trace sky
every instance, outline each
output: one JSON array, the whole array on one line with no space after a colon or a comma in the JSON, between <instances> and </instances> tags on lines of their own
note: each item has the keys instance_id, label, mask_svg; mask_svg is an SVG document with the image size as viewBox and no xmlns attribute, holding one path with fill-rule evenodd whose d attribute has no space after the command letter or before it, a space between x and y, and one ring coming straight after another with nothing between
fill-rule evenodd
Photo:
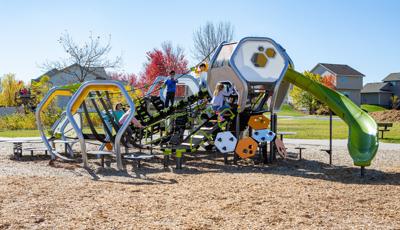
<instances>
[{"instance_id":1,"label":"sky","mask_svg":"<svg viewBox=\"0 0 400 230\"><path fill-rule=\"evenodd\" d=\"M118 71L132 73L140 73L146 60L146 52L160 46L163 41L170 41L175 45L183 47L191 65L197 64L192 54L193 48L193 32L208 21L213 22L229 22L235 27L235 41L247 36L257 36L270 37L283 46L293 61L297 71L311 70L318 62L341 64L348 64L365 75L364 83L379 81L392 72L400 72L400 1L391 0L266 0L226 1L222 0L182 1L154 1L150 0L142 1L116 0L112 1L70 0L66 1L34 0L0 0L0 76L9 73L15 73L17 78L26 81L39 76L46 71L40 67L44 62L58 60L66 56L57 40L66 31L78 42L86 41L91 32L105 39L111 34L112 50L109 57L122 55L123 64Z\"/></svg>"}]
</instances>

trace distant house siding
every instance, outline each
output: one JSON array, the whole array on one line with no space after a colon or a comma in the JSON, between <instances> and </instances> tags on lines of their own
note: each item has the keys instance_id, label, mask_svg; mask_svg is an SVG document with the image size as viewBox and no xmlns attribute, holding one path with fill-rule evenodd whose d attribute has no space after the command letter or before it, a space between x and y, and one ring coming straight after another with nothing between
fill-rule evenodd
<instances>
[{"instance_id":1,"label":"distant house siding","mask_svg":"<svg viewBox=\"0 0 400 230\"><path fill-rule=\"evenodd\" d=\"M336 76L336 85L337 89L354 89L361 90L363 87L363 77L359 76L347 76L340 75Z\"/></svg>"},{"instance_id":2,"label":"distant house siding","mask_svg":"<svg viewBox=\"0 0 400 230\"><path fill-rule=\"evenodd\" d=\"M379 94L377 93L363 93L361 96L362 100L362 104L366 104L377 105L379 104Z\"/></svg>"},{"instance_id":3,"label":"distant house siding","mask_svg":"<svg viewBox=\"0 0 400 230\"><path fill-rule=\"evenodd\" d=\"M361 104L361 95L360 90L348 89L337 89L337 91L338 91L346 96L350 99L356 104L359 105Z\"/></svg>"},{"instance_id":4,"label":"distant house siding","mask_svg":"<svg viewBox=\"0 0 400 230\"><path fill-rule=\"evenodd\" d=\"M366 104L377 105L385 107L389 107L391 102L390 100L391 96L391 94L389 93L364 93L361 95L362 99L362 104Z\"/></svg>"},{"instance_id":5,"label":"distant house siding","mask_svg":"<svg viewBox=\"0 0 400 230\"><path fill-rule=\"evenodd\" d=\"M393 93L395 95L399 97L400 97L400 81L393 81L392 80L391 85L392 83L391 90Z\"/></svg>"}]
</instances>

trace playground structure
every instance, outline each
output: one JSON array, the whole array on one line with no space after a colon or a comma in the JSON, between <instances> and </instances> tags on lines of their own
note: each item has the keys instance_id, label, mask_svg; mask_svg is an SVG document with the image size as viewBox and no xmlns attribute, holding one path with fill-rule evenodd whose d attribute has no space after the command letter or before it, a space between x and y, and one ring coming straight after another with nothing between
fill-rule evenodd
<instances>
[{"instance_id":1,"label":"playground structure","mask_svg":"<svg viewBox=\"0 0 400 230\"><path fill-rule=\"evenodd\" d=\"M160 150L164 158L164 167L168 166L171 156L175 157L177 169L182 168L182 157L186 154L194 153L201 148L208 150L215 148L224 155L225 162L228 163L228 157L232 154L235 165L239 158L246 159L250 158L259 163L268 163L276 159L276 153L285 158L286 151L282 143L276 138L277 124L276 113L282 104L291 83L309 92L328 105L331 110L346 122L349 127L348 151L356 166L369 166L378 149L378 129L374 120L345 96L314 81L295 71L293 63L283 48L272 39L261 37L247 37L236 43L222 43L216 50L209 64L207 78L207 88L202 88L197 78L186 74L177 76L178 81L188 86L193 94L169 107L164 109L165 91L157 86L167 78L162 76L155 80L143 98L134 101L130 96L128 91L121 83L114 81L90 81L83 84L74 92L64 88L54 88L50 90L36 110L37 123L43 141L52 157L70 161L75 159L71 145L79 142L84 166L88 167L88 156L103 156L115 157L118 169L124 170L124 161L134 160L139 162L154 157L153 150ZM59 135L53 134L51 138L46 137L40 115L56 96L71 96L65 112L60 120L52 127ZM225 120L221 120L208 104L216 84L223 84L226 89L233 89L233 93L230 97L230 107L220 112ZM129 116L121 125L116 120L111 97L115 94L121 95L129 107ZM96 114L101 119L103 134L99 133L91 120L89 113ZM56 151L51 142L56 139L67 146L64 154ZM102 143L96 151L87 151L86 145L89 139ZM131 121L134 116L145 128L141 129L131 126ZM83 128L84 116L91 133L85 134ZM148 149L151 153L143 153L141 149ZM153 104L154 110L150 109L149 103ZM159 96L153 96L158 90ZM129 148L131 143L135 148ZM133 152L137 148L139 152Z\"/></svg>"}]
</instances>

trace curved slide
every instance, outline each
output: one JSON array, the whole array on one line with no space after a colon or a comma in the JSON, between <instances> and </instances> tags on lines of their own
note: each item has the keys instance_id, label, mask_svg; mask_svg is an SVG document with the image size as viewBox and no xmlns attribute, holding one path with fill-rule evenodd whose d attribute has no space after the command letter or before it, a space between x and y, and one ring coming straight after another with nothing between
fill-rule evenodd
<instances>
[{"instance_id":1,"label":"curved slide","mask_svg":"<svg viewBox=\"0 0 400 230\"><path fill-rule=\"evenodd\" d=\"M355 166L369 166L377 151L379 143L378 142L378 128L376 122L365 112L356 105L347 97L319 83L314 81L299 73L291 69L288 69L285 75L284 80L309 92L322 102L326 103L332 111L345 121L349 128L348 149Z\"/></svg>"}]
</instances>

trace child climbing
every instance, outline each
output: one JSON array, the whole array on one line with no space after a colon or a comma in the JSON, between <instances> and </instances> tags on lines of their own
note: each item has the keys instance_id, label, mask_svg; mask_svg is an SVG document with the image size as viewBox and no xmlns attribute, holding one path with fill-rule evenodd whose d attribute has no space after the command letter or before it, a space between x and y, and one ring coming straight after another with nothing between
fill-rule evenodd
<instances>
[{"instance_id":1,"label":"child climbing","mask_svg":"<svg viewBox=\"0 0 400 230\"><path fill-rule=\"evenodd\" d=\"M131 148L134 146L131 144L133 132L131 128L129 126L126 130L125 140L126 146L126 147ZM124 113L123 114L119 120L119 125L121 125L125 122L127 118L130 114L130 110L129 109ZM142 129L143 127L137 119L133 116L131 122L135 127Z\"/></svg>"},{"instance_id":2,"label":"child climbing","mask_svg":"<svg viewBox=\"0 0 400 230\"><path fill-rule=\"evenodd\" d=\"M213 110L218 114L219 114L219 120L221 121L225 120L224 119L221 112L225 109L226 109L231 107L225 102L225 97L228 97L232 94L233 90L231 89L229 89L227 93L224 89L225 87L223 84L219 83L218 83L215 88L211 102Z\"/></svg>"}]
</instances>

